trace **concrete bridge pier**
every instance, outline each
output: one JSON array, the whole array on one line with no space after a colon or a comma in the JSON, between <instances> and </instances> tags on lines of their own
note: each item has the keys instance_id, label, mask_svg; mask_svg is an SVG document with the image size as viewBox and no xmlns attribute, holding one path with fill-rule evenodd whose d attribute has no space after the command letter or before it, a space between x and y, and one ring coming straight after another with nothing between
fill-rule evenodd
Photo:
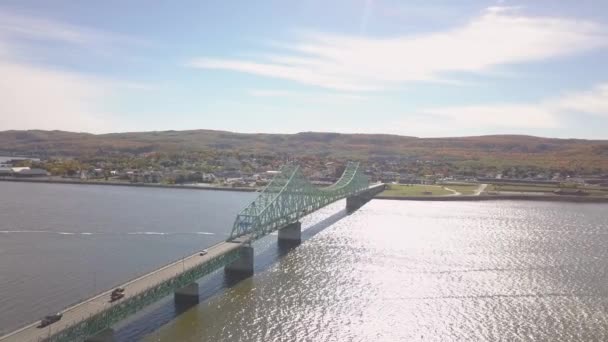
<instances>
[{"instance_id":1,"label":"concrete bridge pier","mask_svg":"<svg viewBox=\"0 0 608 342\"><path fill-rule=\"evenodd\" d=\"M359 195L354 195L356 196L347 197L346 202L346 208L348 212L352 212L356 210L365 204L368 200Z\"/></svg>"},{"instance_id":2,"label":"concrete bridge pier","mask_svg":"<svg viewBox=\"0 0 608 342\"><path fill-rule=\"evenodd\" d=\"M116 341L115 337L115 333L113 329L109 328L104 330L98 334L94 336L90 337L85 340L85 342L114 342Z\"/></svg>"},{"instance_id":3,"label":"concrete bridge pier","mask_svg":"<svg viewBox=\"0 0 608 342\"><path fill-rule=\"evenodd\" d=\"M278 241L279 245L288 246L298 246L301 242L301 222L297 221L290 224L278 230Z\"/></svg>"},{"instance_id":4,"label":"concrete bridge pier","mask_svg":"<svg viewBox=\"0 0 608 342\"><path fill-rule=\"evenodd\" d=\"M176 305L181 306L191 306L195 305L199 303L199 287L198 283L194 282L184 287L179 289L174 292L174 301Z\"/></svg>"},{"instance_id":5,"label":"concrete bridge pier","mask_svg":"<svg viewBox=\"0 0 608 342\"><path fill-rule=\"evenodd\" d=\"M253 265L254 267L254 251L253 247L249 246L240 246L239 251L240 257L229 265L225 266L225 274L230 277L235 278L233 277L242 278L252 276L254 272Z\"/></svg>"},{"instance_id":6,"label":"concrete bridge pier","mask_svg":"<svg viewBox=\"0 0 608 342\"><path fill-rule=\"evenodd\" d=\"M375 197L379 193L385 190L385 184L381 184L368 188L368 189L357 194L346 198L347 201L346 208L348 212L352 212L356 210L361 207Z\"/></svg>"}]
</instances>

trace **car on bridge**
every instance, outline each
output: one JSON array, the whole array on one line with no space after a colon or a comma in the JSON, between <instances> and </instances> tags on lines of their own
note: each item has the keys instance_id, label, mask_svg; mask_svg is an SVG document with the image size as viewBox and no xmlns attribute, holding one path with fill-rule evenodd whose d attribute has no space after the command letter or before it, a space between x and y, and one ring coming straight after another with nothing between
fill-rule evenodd
<instances>
[{"instance_id":1,"label":"car on bridge","mask_svg":"<svg viewBox=\"0 0 608 342\"><path fill-rule=\"evenodd\" d=\"M40 324L36 327L41 328L43 328L47 326L60 320L61 320L62 316L62 314L61 313L57 313L57 314L45 316L40 322Z\"/></svg>"},{"instance_id":2,"label":"car on bridge","mask_svg":"<svg viewBox=\"0 0 608 342\"><path fill-rule=\"evenodd\" d=\"M203 250L199 253L199 256L203 256L207 254L209 252L206 250L207 249Z\"/></svg>"},{"instance_id":3,"label":"car on bridge","mask_svg":"<svg viewBox=\"0 0 608 342\"><path fill-rule=\"evenodd\" d=\"M113 302L118 300L124 297L124 288L117 288L113 290L111 294L110 302Z\"/></svg>"}]
</instances>

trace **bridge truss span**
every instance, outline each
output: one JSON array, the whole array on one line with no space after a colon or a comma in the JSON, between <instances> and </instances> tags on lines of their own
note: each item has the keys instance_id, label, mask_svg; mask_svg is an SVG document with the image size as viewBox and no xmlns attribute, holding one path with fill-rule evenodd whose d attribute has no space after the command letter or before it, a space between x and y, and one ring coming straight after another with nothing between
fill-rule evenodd
<instances>
[{"instance_id":1,"label":"bridge truss span","mask_svg":"<svg viewBox=\"0 0 608 342\"><path fill-rule=\"evenodd\" d=\"M305 178L299 166L290 164L282 167L280 171L252 203L240 212L237 216L232 229L229 241L245 235L249 236L251 241L256 240L298 220L302 217L327 205L336 201L356 194L367 189L369 185L369 178L361 171L359 163L349 162L340 178L336 183L324 188L315 186Z\"/></svg>"}]
</instances>

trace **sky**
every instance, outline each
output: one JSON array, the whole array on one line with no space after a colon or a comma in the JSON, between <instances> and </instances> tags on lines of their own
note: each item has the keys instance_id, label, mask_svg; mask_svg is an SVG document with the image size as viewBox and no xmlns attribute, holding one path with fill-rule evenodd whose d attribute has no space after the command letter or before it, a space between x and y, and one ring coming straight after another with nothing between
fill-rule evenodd
<instances>
[{"instance_id":1,"label":"sky","mask_svg":"<svg viewBox=\"0 0 608 342\"><path fill-rule=\"evenodd\" d=\"M424 137L518 134L565 138L608 139L608 0L512 0L418 0L307 0L205 1L115 0L93 1L59 0L1 0L0 5L0 131L14 129L64 130L97 133L164 130L211 129L241 132L287 133L310 131L354 133L382 133Z\"/></svg>"}]
</instances>

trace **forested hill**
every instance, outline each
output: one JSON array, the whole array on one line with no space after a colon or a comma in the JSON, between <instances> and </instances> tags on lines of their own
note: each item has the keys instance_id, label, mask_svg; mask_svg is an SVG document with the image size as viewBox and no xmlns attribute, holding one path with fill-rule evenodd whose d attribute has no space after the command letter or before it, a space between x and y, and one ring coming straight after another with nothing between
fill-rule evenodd
<instances>
[{"instance_id":1,"label":"forested hill","mask_svg":"<svg viewBox=\"0 0 608 342\"><path fill-rule=\"evenodd\" d=\"M42 157L123 155L128 154L139 155L152 152L184 152L210 150L237 151L241 153L267 154L286 153L292 155L326 156L364 160L393 159L443 160L457 162L476 161L485 164L519 164L564 167L600 168L608 171L608 140L553 139L529 136L505 135L447 138L420 138L394 135L319 133L311 132L292 134L247 134L207 130L142 132L103 134L99 135L58 131L31 130L27 131L0 131L0 154L23 155Z\"/></svg>"}]
</instances>

